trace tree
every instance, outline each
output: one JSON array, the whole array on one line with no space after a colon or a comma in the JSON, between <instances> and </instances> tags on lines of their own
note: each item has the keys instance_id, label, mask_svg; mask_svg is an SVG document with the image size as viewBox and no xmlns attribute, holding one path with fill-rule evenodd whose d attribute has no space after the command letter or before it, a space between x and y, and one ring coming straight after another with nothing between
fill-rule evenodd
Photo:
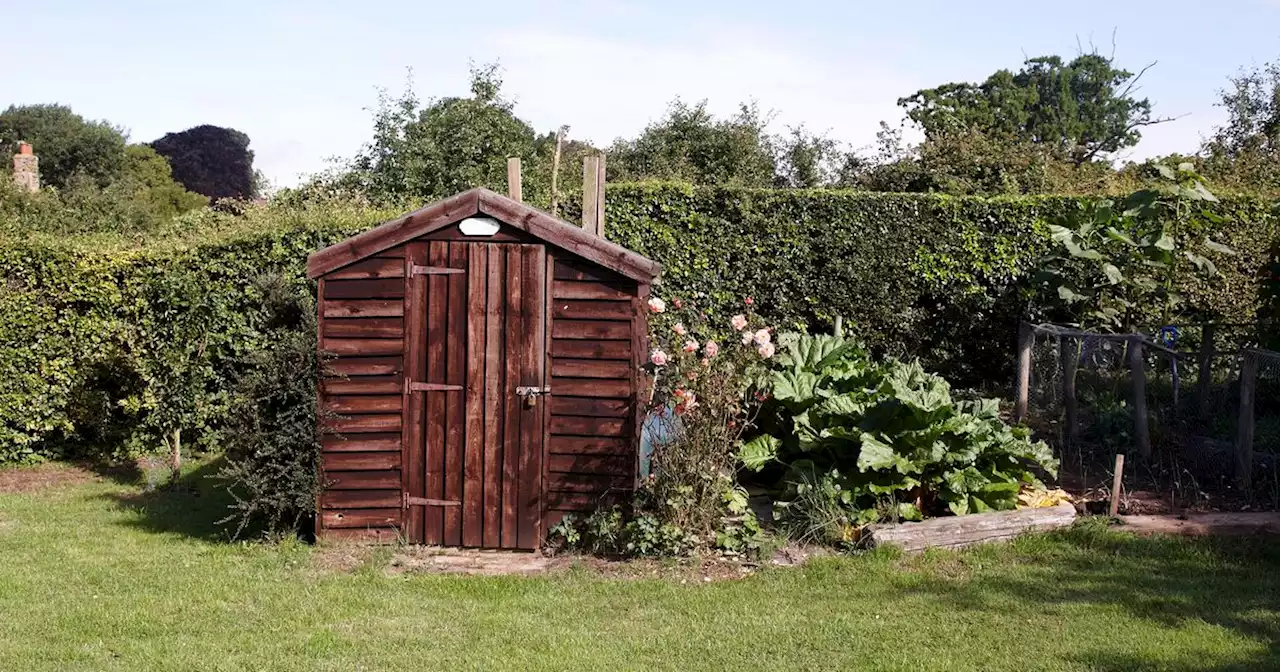
<instances>
[{"instance_id":1,"label":"tree","mask_svg":"<svg viewBox=\"0 0 1280 672\"><path fill-rule=\"evenodd\" d=\"M608 168L611 180L632 181L651 179L684 181L696 184L716 184L764 187L773 185L777 170L776 141L766 130L768 120L754 104L742 104L737 114L725 119L717 119L706 109L706 100L690 105L678 99L671 103L665 118L650 125L634 140L616 140L609 152Z\"/></svg>"},{"instance_id":2,"label":"tree","mask_svg":"<svg viewBox=\"0 0 1280 672\"><path fill-rule=\"evenodd\" d=\"M1280 190L1280 60L1242 71L1230 79L1229 87L1221 91L1219 105L1227 111L1228 121L1217 129L1202 149L1205 156L1203 171L1217 181L1233 187L1265 191Z\"/></svg>"},{"instance_id":3,"label":"tree","mask_svg":"<svg viewBox=\"0 0 1280 672\"><path fill-rule=\"evenodd\" d=\"M201 194L216 202L221 199L248 199L256 196L253 164L254 154L249 148L250 140L247 135L234 129L208 125L201 125L176 133L170 133L151 143L151 148L169 161L174 179L188 190Z\"/></svg>"},{"instance_id":4,"label":"tree","mask_svg":"<svg viewBox=\"0 0 1280 672\"><path fill-rule=\"evenodd\" d=\"M775 139L777 153L775 184L780 187L803 188L816 188L830 186L838 182L841 170L847 163L848 152L844 150L841 144L827 136L810 133L803 124L789 128L787 134Z\"/></svg>"},{"instance_id":5,"label":"tree","mask_svg":"<svg viewBox=\"0 0 1280 672\"><path fill-rule=\"evenodd\" d=\"M120 179L111 187L133 191L135 199L145 202L147 208L157 220L166 220L184 212L206 206L210 200L206 197L186 190L172 178L171 168L167 161L148 145L134 144L125 148L125 164Z\"/></svg>"},{"instance_id":6,"label":"tree","mask_svg":"<svg viewBox=\"0 0 1280 672\"><path fill-rule=\"evenodd\" d=\"M530 125L514 116L512 103L501 96L502 81L496 64L471 68L471 97L452 97L435 100L422 109L411 88L394 101L383 94L375 118L374 138L352 162L351 166L369 194L377 199L390 202L429 201L478 186L505 190L507 157L518 157L528 160L534 156L535 132Z\"/></svg>"},{"instance_id":7,"label":"tree","mask_svg":"<svg viewBox=\"0 0 1280 672\"><path fill-rule=\"evenodd\" d=\"M877 152L871 156L854 156L845 162L838 181L841 185L881 192L934 192L964 195L1002 195L1060 193L1093 193L1114 191L1123 180L1108 163L1095 161L1076 165L1040 144L1008 137L994 138L982 132L962 129L938 133L915 146L904 143L901 131L883 123L878 135Z\"/></svg>"},{"instance_id":8,"label":"tree","mask_svg":"<svg viewBox=\"0 0 1280 672\"><path fill-rule=\"evenodd\" d=\"M109 184L118 177L125 164L124 151L126 140L124 132L105 121L88 121L65 106L56 104L38 104L21 106L12 105L0 114L0 145L14 149L19 141L32 144L38 156L42 184L60 188L66 187L77 174L85 176L101 187Z\"/></svg>"},{"instance_id":9,"label":"tree","mask_svg":"<svg viewBox=\"0 0 1280 672\"><path fill-rule=\"evenodd\" d=\"M1111 58L1088 52L1066 62L1056 55L1028 59L1020 71L999 70L981 83L952 83L919 91L898 101L911 121L919 125L929 140L955 133L977 132L995 141L1019 141L1041 146L1077 165L1105 157L1139 142L1141 128L1169 120L1152 116L1150 100L1135 98L1136 84L1149 66L1136 74L1115 67Z\"/></svg>"}]
</instances>

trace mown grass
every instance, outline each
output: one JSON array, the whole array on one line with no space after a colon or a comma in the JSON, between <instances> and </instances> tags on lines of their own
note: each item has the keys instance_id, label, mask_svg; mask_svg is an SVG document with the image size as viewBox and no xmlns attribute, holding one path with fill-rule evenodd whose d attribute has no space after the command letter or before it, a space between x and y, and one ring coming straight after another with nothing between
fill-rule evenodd
<instances>
[{"instance_id":1,"label":"mown grass","mask_svg":"<svg viewBox=\"0 0 1280 672\"><path fill-rule=\"evenodd\" d=\"M353 572L326 569L317 550L302 544L237 544L225 542L213 524L225 503L200 475L192 474L193 491L144 494L126 478L0 495L0 670L290 670L581 669L653 670L774 669L801 670L1280 670L1280 544L1273 540L1134 538L1092 524L999 547L905 558L889 553L815 561L802 568L765 570L745 579L712 583L606 578L578 569L538 578L399 575L385 571L386 552Z\"/></svg>"}]
</instances>

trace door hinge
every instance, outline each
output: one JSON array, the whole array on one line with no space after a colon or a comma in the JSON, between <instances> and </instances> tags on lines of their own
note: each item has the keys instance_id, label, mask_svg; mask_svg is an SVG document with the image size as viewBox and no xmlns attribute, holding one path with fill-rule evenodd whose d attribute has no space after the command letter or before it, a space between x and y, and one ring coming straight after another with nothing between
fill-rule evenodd
<instances>
[{"instance_id":1,"label":"door hinge","mask_svg":"<svg viewBox=\"0 0 1280 672\"><path fill-rule=\"evenodd\" d=\"M413 382L406 380L405 383L406 392L435 391L461 391L464 389L462 385L457 385L434 383Z\"/></svg>"},{"instance_id":2,"label":"door hinge","mask_svg":"<svg viewBox=\"0 0 1280 672\"><path fill-rule=\"evenodd\" d=\"M466 269L459 268L417 265L415 264L411 266L411 276L428 275L462 274L466 273Z\"/></svg>"},{"instance_id":3,"label":"door hinge","mask_svg":"<svg viewBox=\"0 0 1280 672\"><path fill-rule=\"evenodd\" d=\"M403 496L405 509L411 506L439 506L444 507L461 506L461 501L457 500L447 500L426 498L411 496L406 493Z\"/></svg>"}]
</instances>

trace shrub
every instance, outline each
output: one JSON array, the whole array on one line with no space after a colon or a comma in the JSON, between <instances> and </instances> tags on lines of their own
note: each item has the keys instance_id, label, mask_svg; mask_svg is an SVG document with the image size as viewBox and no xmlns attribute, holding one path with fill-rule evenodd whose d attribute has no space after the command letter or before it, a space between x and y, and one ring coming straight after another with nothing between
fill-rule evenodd
<instances>
[{"instance_id":1,"label":"shrub","mask_svg":"<svg viewBox=\"0 0 1280 672\"><path fill-rule=\"evenodd\" d=\"M234 524L236 537L249 529L261 528L268 537L277 537L294 532L313 514L319 490L320 437L317 419L316 386L320 369L315 332L314 304L308 285L270 275L259 278L254 284L262 291L267 336L261 348L245 356L245 369L234 378L223 432L226 460L218 475L233 497L232 514L222 522Z\"/></svg>"},{"instance_id":2,"label":"shrub","mask_svg":"<svg viewBox=\"0 0 1280 672\"><path fill-rule=\"evenodd\" d=\"M804 536L849 539L851 529L876 520L919 519L924 515L956 514L1016 508L1023 487L1042 487L1036 472L1056 475L1057 463L1046 444L1029 440L1026 428L1008 426L999 418L997 400L960 401L952 399L946 380L923 371L919 363L871 359L859 342L840 335L791 334L780 336L782 351L768 381L772 397L764 424L767 432L742 445L739 457L748 468L759 470L776 461L784 465L782 518L798 522Z\"/></svg>"}]
</instances>

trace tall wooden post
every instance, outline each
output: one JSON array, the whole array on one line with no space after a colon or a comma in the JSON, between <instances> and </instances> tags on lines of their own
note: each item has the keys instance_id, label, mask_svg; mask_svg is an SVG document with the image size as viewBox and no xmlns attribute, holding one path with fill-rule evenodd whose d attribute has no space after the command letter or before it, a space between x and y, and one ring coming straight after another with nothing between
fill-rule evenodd
<instances>
[{"instance_id":1,"label":"tall wooden post","mask_svg":"<svg viewBox=\"0 0 1280 672\"><path fill-rule=\"evenodd\" d=\"M1212 360L1214 353L1214 341L1216 337L1216 325L1208 324L1203 327L1202 334L1202 340L1198 358L1197 402L1199 418L1203 422L1209 420L1210 408L1210 393L1212 382Z\"/></svg>"},{"instance_id":2,"label":"tall wooden post","mask_svg":"<svg viewBox=\"0 0 1280 672\"><path fill-rule=\"evenodd\" d=\"M518 201L522 201L522 186L521 161L519 157L510 157L507 161L508 192L511 199Z\"/></svg>"},{"instance_id":3,"label":"tall wooden post","mask_svg":"<svg viewBox=\"0 0 1280 672\"><path fill-rule=\"evenodd\" d=\"M584 157L583 180L583 201L582 208L583 228L589 232L604 237L604 200L605 160L602 154Z\"/></svg>"},{"instance_id":4,"label":"tall wooden post","mask_svg":"<svg viewBox=\"0 0 1280 672\"><path fill-rule=\"evenodd\" d=\"M1235 467L1235 477L1238 487L1247 492L1251 489L1251 482L1253 463L1252 459L1255 425L1254 416L1254 395L1258 362L1258 354L1251 350L1244 350L1239 383L1240 402L1235 451L1236 460Z\"/></svg>"},{"instance_id":5,"label":"tall wooden post","mask_svg":"<svg viewBox=\"0 0 1280 672\"><path fill-rule=\"evenodd\" d=\"M1140 455L1145 460L1151 457L1151 449L1146 394L1145 362L1143 341L1141 337L1131 336L1128 340L1128 360L1132 389L1132 409L1136 444Z\"/></svg>"},{"instance_id":6,"label":"tall wooden post","mask_svg":"<svg viewBox=\"0 0 1280 672\"><path fill-rule=\"evenodd\" d=\"M1027 416L1031 365L1031 352L1034 339L1034 329L1030 323L1021 322L1018 329L1016 358L1015 397L1014 422L1022 422Z\"/></svg>"},{"instance_id":7,"label":"tall wooden post","mask_svg":"<svg viewBox=\"0 0 1280 672\"><path fill-rule=\"evenodd\" d=\"M560 165L563 139L568 130L569 126L561 126L556 133L556 143L553 158L551 181L550 211L553 216L558 216L559 199L558 182L558 174Z\"/></svg>"},{"instance_id":8,"label":"tall wooden post","mask_svg":"<svg viewBox=\"0 0 1280 672\"><path fill-rule=\"evenodd\" d=\"M1078 339L1068 336L1061 336L1060 341L1060 355L1063 377L1062 390L1064 402L1065 417L1064 446L1071 447L1075 445L1078 435L1076 381L1080 354L1078 344Z\"/></svg>"}]
</instances>

